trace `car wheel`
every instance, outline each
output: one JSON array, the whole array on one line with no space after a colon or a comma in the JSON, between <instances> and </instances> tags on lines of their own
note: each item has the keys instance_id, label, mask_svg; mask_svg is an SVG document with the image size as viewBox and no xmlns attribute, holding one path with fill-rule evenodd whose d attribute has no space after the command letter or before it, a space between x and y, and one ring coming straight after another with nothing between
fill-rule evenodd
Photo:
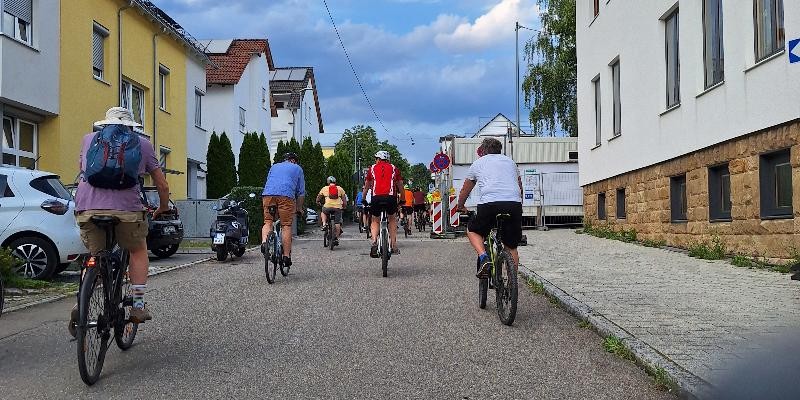
<instances>
[{"instance_id":1,"label":"car wheel","mask_svg":"<svg viewBox=\"0 0 800 400\"><path fill-rule=\"evenodd\" d=\"M19 258L23 262L15 270L18 274L28 278L39 279L46 279L52 276L58 264L58 260L56 250L52 244L45 240L37 237L25 237L17 239L10 243L9 247L15 257Z\"/></svg>"},{"instance_id":2,"label":"car wheel","mask_svg":"<svg viewBox=\"0 0 800 400\"><path fill-rule=\"evenodd\" d=\"M169 258L177 252L179 246L177 244L173 244L159 248L151 249L152 253L161 259Z\"/></svg>"}]
</instances>

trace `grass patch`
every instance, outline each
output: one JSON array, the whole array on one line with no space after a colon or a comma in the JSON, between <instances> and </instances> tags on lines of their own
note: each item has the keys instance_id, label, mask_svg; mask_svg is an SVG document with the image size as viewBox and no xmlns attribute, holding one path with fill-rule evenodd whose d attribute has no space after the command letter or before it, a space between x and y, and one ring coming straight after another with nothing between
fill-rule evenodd
<instances>
[{"instance_id":1,"label":"grass patch","mask_svg":"<svg viewBox=\"0 0 800 400\"><path fill-rule=\"evenodd\" d=\"M711 241L703 241L690 243L688 247L690 257L708 260L720 260L725 258L726 253L726 249L724 244L718 236L714 236Z\"/></svg>"},{"instance_id":2,"label":"grass patch","mask_svg":"<svg viewBox=\"0 0 800 400\"><path fill-rule=\"evenodd\" d=\"M650 369L646 372L652 376L657 387L662 390L670 392L674 392L677 391L678 387L677 383L670 377L664 369L660 367L656 367L655 369Z\"/></svg>"},{"instance_id":3,"label":"grass patch","mask_svg":"<svg viewBox=\"0 0 800 400\"><path fill-rule=\"evenodd\" d=\"M584 320L580 320L578 324L579 327L585 329L590 329L591 327L591 325L588 320L582 319Z\"/></svg>"},{"instance_id":4,"label":"grass patch","mask_svg":"<svg viewBox=\"0 0 800 400\"><path fill-rule=\"evenodd\" d=\"M19 265L20 261L12 255L9 249L0 248L0 276L3 280L6 288L26 289L41 290L50 292L65 293L71 292L77 290L78 285L73 283L52 282L50 281L30 279L17 274L14 269Z\"/></svg>"},{"instance_id":5,"label":"grass patch","mask_svg":"<svg viewBox=\"0 0 800 400\"><path fill-rule=\"evenodd\" d=\"M631 361L634 361L635 359L632 352L628 349L620 339L615 336L611 335L604 339L603 344L604 349L608 352L614 354L623 359Z\"/></svg>"},{"instance_id":6,"label":"grass patch","mask_svg":"<svg viewBox=\"0 0 800 400\"><path fill-rule=\"evenodd\" d=\"M740 255L736 255L730 259L730 263L736 267L752 269L764 270L782 273L790 273L796 270L800 265L795 261L785 264L773 264L768 262L766 258L754 256L755 257L751 257Z\"/></svg>"},{"instance_id":7,"label":"grass patch","mask_svg":"<svg viewBox=\"0 0 800 400\"><path fill-rule=\"evenodd\" d=\"M660 248L666 246L666 241L662 240L643 239L639 241L640 244L646 247L656 248Z\"/></svg>"},{"instance_id":8,"label":"grass patch","mask_svg":"<svg viewBox=\"0 0 800 400\"><path fill-rule=\"evenodd\" d=\"M179 248L210 248L211 246L211 242L209 241L182 241L180 245L179 244Z\"/></svg>"},{"instance_id":9,"label":"grass patch","mask_svg":"<svg viewBox=\"0 0 800 400\"><path fill-rule=\"evenodd\" d=\"M540 294L546 294L543 284L537 281L532 278L527 279L527 284L530 289L533 293Z\"/></svg>"}]
</instances>

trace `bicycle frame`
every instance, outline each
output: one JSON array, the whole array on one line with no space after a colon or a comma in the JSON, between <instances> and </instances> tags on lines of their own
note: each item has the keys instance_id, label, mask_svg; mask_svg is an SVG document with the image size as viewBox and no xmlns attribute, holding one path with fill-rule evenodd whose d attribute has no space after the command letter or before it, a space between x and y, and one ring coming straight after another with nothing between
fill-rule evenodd
<instances>
[{"instance_id":1,"label":"bicycle frame","mask_svg":"<svg viewBox=\"0 0 800 400\"><path fill-rule=\"evenodd\" d=\"M383 251L388 251L391 255L391 237L389 236L388 225L388 217L385 211L381 211L381 215L379 233L378 243L379 247L379 254ZM382 249L382 245L384 234L387 239L387 243L389 243L389 249Z\"/></svg>"}]
</instances>

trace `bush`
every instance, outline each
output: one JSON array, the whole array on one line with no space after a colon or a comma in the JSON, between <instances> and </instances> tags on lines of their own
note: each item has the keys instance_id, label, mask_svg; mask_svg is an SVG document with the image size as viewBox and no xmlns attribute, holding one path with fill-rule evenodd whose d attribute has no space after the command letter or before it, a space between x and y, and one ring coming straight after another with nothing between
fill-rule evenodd
<instances>
[{"instance_id":1,"label":"bush","mask_svg":"<svg viewBox=\"0 0 800 400\"><path fill-rule=\"evenodd\" d=\"M256 244L261 242L261 230L263 226L263 210L261 193L263 189L261 187L249 186L239 186L232 189L228 198L234 200L241 202L244 209L248 212L249 224L249 240L250 244ZM248 197L252 192L257 196L253 198Z\"/></svg>"},{"instance_id":2,"label":"bush","mask_svg":"<svg viewBox=\"0 0 800 400\"><path fill-rule=\"evenodd\" d=\"M0 248L0 275L6 282L18 276L14 273L14 268L18 266L20 262L20 260L13 256L10 250L6 248Z\"/></svg>"},{"instance_id":3,"label":"bush","mask_svg":"<svg viewBox=\"0 0 800 400\"><path fill-rule=\"evenodd\" d=\"M701 259L712 260L717 260L724 259L726 254L726 250L723 242L718 236L714 236L711 242L705 241L690 243L688 247L689 252L689 256Z\"/></svg>"}]
</instances>

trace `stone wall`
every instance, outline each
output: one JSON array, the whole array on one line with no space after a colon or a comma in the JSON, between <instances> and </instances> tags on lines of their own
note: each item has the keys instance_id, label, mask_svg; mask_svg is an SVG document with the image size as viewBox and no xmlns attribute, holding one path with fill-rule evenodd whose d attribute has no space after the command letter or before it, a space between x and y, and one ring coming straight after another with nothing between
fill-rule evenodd
<instances>
[{"instance_id":1,"label":"stone wall","mask_svg":"<svg viewBox=\"0 0 800 400\"><path fill-rule=\"evenodd\" d=\"M720 237L730 253L786 258L790 257L794 248L800 251L800 119L780 126L761 131L668 161L584 186L584 205L585 219L593 224L608 224L618 229L636 229L640 239L664 240L668 245L685 248L691 243ZM792 170L794 219L762 220L760 216L759 171L759 156L765 152L790 148ZM732 208L730 222L709 222L708 167L729 162ZM670 208L670 177L686 173L687 197L687 222L672 223ZM616 219L616 189L626 188L626 219ZM606 221L599 221L597 213L597 195L606 191Z\"/></svg>"}]
</instances>

